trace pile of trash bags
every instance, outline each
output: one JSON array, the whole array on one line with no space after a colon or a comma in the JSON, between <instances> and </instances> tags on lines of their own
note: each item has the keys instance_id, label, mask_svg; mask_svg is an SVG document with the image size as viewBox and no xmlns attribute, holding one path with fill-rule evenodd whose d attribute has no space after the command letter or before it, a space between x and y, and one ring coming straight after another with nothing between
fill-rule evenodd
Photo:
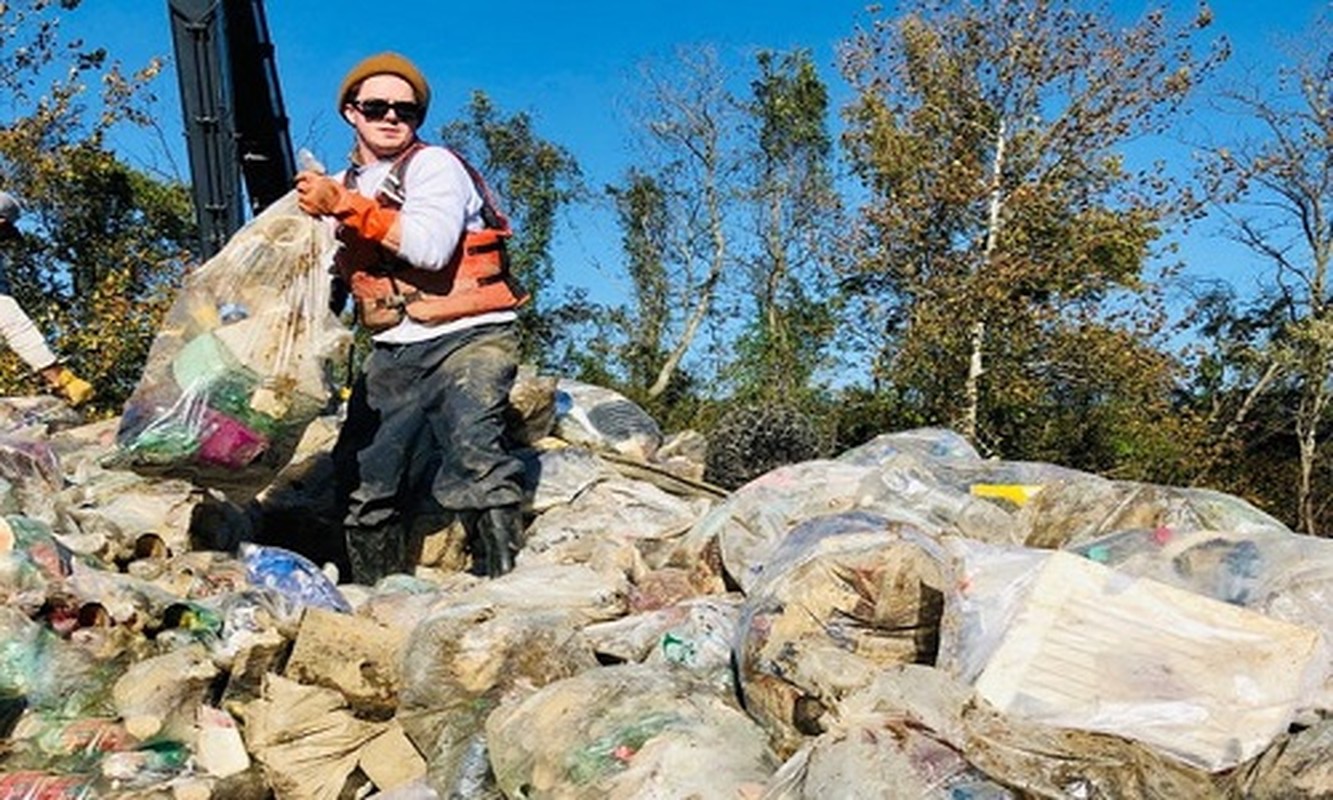
<instances>
[{"instance_id":1,"label":"pile of trash bags","mask_svg":"<svg viewBox=\"0 0 1333 800\"><path fill-rule=\"evenodd\" d=\"M327 480L337 415L316 416L274 481L245 503L188 482L114 467L119 420L80 426L33 399L0 400L0 629L0 713L8 743L0 757L0 797L267 798L722 798L1319 797L1333 795L1333 651L1333 541L1298 535L1240 498L1208 490L1112 480L1050 464L985 459L948 429L889 432L833 458L783 465L728 493L702 480L706 443L692 433L667 436L631 402L602 388L526 371L514 391L526 436L528 536L513 573L491 580L470 573L460 527L443 514L423 513L416 543L419 569L369 587L343 582L315 551L334 527Z\"/></svg>"},{"instance_id":2,"label":"pile of trash bags","mask_svg":"<svg viewBox=\"0 0 1333 800\"><path fill-rule=\"evenodd\" d=\"M611 390L524 370L510 398L525 474L526 541L513 572L492 581L472 574L461 525L422 492L410 543L418 568L365 587L339 580L340 536L330 453L340 421L334 376L351 338L327 306L332 235L286 197L257 217L188 280L152 347L142 379L120 418L87 425L50 397L0 402L0 798L321 799L540 798L1292 798L1333 796L1333 541L1298 535L1240 498L1202 489L1116 481L1051 464L984 459L959 435L939 428L886 433L834 457L783 464L728 492L703 480L709 442L691 431L667 435L636 405Z\"/></svg>"}]
</instances>

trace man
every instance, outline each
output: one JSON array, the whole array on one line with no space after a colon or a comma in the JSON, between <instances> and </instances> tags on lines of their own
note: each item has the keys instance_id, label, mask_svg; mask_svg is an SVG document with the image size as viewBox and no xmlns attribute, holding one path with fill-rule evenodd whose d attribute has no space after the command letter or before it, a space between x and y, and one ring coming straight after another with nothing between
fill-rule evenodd
<instances>
[{"instance_id":1,"label":"man","mask_svg":"<svg viewBox=\"0 0 1333 800\"><path fill-rule=\"evenodd\" d=\"M8 283L7 262L11 248L22 238L15 225L21 213L21 207L16 199L8 193L0 191L0 335L12 350L55 392L63 396L70 405L76 407L90 401L95 393L91 384L79 378L61 363L31 319L12 296Z\"/></svg>"},{"instance_id":2,"label":"man","mask_svg":"<svg viewBox=\"0 0 1333 800\"><path fill-rule=\"evenodd\" d=\"M306 213L336 220L341 245L334 270L355 299L358 321L372 332L373 346L354 385L345 422L334 450L345 513L343 524L353 581L370 586L387 574L407 570L407 514L416 498L415 465L435 455L441 461L429 489L438 503L462 520L477 564L490 577L508 572L521 542L521 462L508 452L504 416L517 368L516 310L527 298L511 281L504 249L509 230L479 176L449 149L423 144L418 136L430 99L429 85L415 65L399 54L381 53L359 62L346 74L338 90L338 111L356 133L351 165L333 178L305 170L295 178L299 204Z\"/></svg>"}]
</instances>

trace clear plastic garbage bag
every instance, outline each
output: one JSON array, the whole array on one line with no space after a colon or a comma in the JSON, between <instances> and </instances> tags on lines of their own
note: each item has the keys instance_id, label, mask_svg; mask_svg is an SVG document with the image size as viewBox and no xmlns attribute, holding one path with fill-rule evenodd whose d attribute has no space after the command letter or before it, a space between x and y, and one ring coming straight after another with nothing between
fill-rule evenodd
<instances>
[{"instance_id":1,"label":"clear plastic garbage bag","mask_svg":"<svg viewBox=\"0 0 1333 800\"><path fill-rule=\"evenodd\" d=\"M117 435L118 450L108 460L107 466L127 467L146 475L180 477L204 486L245 494L261 489L290 458L306 426L327 408L333 392L332 367L344 361L352 336L329 309L329 265L338 244L327 225L299 210L294 191L279 199L235 234L218 254L188 276L153 343L141 380L127 403Z\"/></svg>"}]
</instances>

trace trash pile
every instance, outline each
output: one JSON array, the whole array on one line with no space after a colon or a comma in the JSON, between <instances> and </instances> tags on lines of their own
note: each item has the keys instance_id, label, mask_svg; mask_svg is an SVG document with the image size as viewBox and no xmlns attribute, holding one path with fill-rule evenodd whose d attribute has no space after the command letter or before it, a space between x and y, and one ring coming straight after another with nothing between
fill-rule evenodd
<instances>
[{"instance_id":1,"label":"trash pile","mask_svg":"<svg viewBox=\"0 0 1333 800\"><path fill-rule=\"evenodd\" d=\"M984 460L958 435L940 428L888 433L833 458L784 465L729 493L703 482L704 441L691 433L666 437L641 410L612 391L526 373L513 394L528 444L527 541L513 573L491 581L470 574L458 525L424 509L416 547L421 567L368 588L339 582L320 551L336 533L327 474L337 416L318 417L273 483L244 504L191 484L107 467L120 422L75 425L52 399L0 400L0 713L7 745L0 757L0 798L257 798L1000 798L1333 797L1333 602L1333 542L1299 535L1237 497L1209 491L1111 480L1050 464Z\"/></svg>"}]
</instances>

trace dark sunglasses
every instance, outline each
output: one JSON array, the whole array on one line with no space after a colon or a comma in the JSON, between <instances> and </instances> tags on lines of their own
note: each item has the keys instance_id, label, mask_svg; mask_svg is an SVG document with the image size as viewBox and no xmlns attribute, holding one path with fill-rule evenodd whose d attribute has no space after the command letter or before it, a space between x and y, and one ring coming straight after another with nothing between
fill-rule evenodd
<instances>
[{"instance_id":1,"label":"dark sunglasses","mask_svg":"<svg viewBox=\"0 0 1333 800\"><path fill-rule=\"evenodd\" d=\"M422 118L424 112L421 105L412 101L390 101L382 99L351 100L351 105L359 111L367 120L377 121L385 118L391 109L394 113L397 119L409 125L417 124Z\"/></svg>"}]
</instances>

